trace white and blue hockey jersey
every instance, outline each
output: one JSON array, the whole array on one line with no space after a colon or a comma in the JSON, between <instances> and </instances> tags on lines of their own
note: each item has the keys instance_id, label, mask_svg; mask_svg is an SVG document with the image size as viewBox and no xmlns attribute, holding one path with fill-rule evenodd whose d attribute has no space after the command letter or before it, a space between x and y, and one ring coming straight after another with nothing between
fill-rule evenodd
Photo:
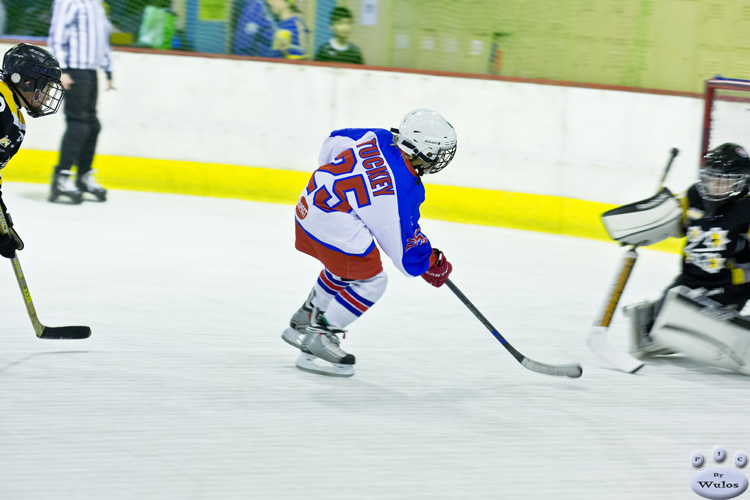
<instances>
[{"instance_id":1,"label":"white and blue hockey jersey","mask_svg":"<svg viewBox=\"0 0 750 500\"><path fill-rule=\"evenodd\" d=\"M393 134L386 129L343 129L332 132L323 144L319 158L318 168L303 191L296 208L296 248L319 259L331 273L345 279L367 279L383 271L378 246L388 255L399 270L410 276L422 275L434 261L431 243L422 233L418 222L420 217L419 207L425 199L424 186L410 163L394 143Z\"/></svg>"}]
</instances>

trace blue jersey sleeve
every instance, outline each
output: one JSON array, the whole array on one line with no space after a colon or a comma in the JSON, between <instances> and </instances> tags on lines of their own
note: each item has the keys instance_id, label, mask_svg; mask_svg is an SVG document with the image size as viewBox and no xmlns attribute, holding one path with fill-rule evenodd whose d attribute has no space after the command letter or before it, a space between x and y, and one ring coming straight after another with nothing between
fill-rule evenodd
<instances>
[{"instance_id":1,"label":"blue jersey sleeve","mask_svg":"<svg viewBox=\"0 0 750 500\"><path fill-rule=\"evenodd\" d=\"M403 246L402 264L405 271L412 276L422 275L429 267L430 257L432 253L432 247L428 239L422 232L419 224L421 204L425 201L425 190L420 178L407 162L403 156L400 149L394 144L391 132L386 130L379 130L376 134L383 150L385 158L392 167L396 189L402 246Z\"/></svg>"}]
</instances>

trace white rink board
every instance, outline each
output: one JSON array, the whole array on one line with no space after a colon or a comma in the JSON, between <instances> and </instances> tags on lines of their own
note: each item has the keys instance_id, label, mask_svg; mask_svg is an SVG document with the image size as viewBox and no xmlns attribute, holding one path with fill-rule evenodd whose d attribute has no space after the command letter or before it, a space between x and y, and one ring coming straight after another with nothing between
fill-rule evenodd
<instances>
[{"instance_id":1,"label":"white rink board","mask_svg":"<svg viewBox=\"0 0 750 500\"><path fill-rule=\"evenodd\" d=\"M628 92L379 71L197 57L114 52L116 92L100 92L99 111L103 127L97 154L203 162L308 171L315 169L320 145L332 129L348 127L397 127L402 116L411 109L430 106L452 121L458 133L458 151L451 168L428 180L434 183L557 196L616 204L628 203L650 195L655 189L672 146L681 150L668 184L679 192L694 180L698 163L703 110L701 99ZM61 114L30 122L24 148L57 152L65 119ZM100 87L104 89L104 77L100 73ZM0 43L0 51L11 46Z\"/></svg>"},{"instance_id":2,"label":"white rink board","mask_svg":"<svg viewBox=\"0 0 750 500\"><path fill-rule=\"evenodd\" d=\"M12 500L164 500L168 499L403 500L532 498L562 500L692 499L690 454L701 450L710 466L713 447L721 444L730 456L750 449L748 378L680 361L650 363L634 376L615 372L586 348L586 335L621 259L622 250L613 243L427 220L421 226L454 264L453 280L518 350L536 360L553 363L581 362L584 377L574 380L540 375L523 369L447 288L434 289L418 278L406 279L386 262L391 282L382 300L352 326L342 345L358 357L357 373L352 379L332 379L295 370L296 351L278 338L290 315L304 300L320 267L293 249L292 207L234 200L112 191L107 204L55 205L45 202L47 186L6 182L3 196L28 247L19 254L41 319L48 325L87 324L94 334L86 341L43 341L35 338L9 265L0 274L2 349L0 353L0 498ZM656 297L678 270L677 256L644 249L621 303ZM612 325L611 341L624 348L626 337L625 319L618 313Z\"/></svg>"}]
</instances>

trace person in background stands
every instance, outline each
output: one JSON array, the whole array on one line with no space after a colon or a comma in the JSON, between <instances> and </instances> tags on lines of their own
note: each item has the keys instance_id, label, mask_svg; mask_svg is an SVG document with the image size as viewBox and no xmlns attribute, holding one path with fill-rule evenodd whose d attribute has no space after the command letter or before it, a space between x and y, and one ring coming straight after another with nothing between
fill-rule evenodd
<instances>
[{"instance_id":1,"label":"person in background stands","mask_svg":"<svg viewBox=\"0 0 750 500\"><path fill-rule=\"evenodd\" d=\"M347 7L337 6L332 11L330 17L330 28L334 35L329 41L319 47L315 55L315 61L347 63L356 64L365 64L360 49L355 45L348 41L352 31L353 25L353 17L351 12Z\"/></svg>"},{"instance_id":2,"label":"person in background stands","mask_svg":"<svg viewBox=\"0 0 750 500\"><path fill-rule=\"evenodd\" d=\"M276 30L277 24L266 0L253 0L246 3L239 18L234 32L233 47L233 54L261 57L272 57L271 48Z\"/></svg>"},{"instance_id":3,"label":"person in background stands","mask_svg":"<svg viewBox=\"0 0 750 500\"><path fill-rule=\"evenodd\" d=\"M97 116L98 82L97 69L105 70L108 90L114 89L112 77L111 54L109 39L112 27L100 0L54 0L52 7L52 16L47 45L59 61L62 71L61 81L66 90L64 109L66 129L62 139L59 162L54 169L49 201L55 201L61 196L67 197L73 203L82 203L84 193L90 193L100 201L105 201L107 192L93 177L92 164L101 127ZM72 168L77 165L77 174L74 181Z\"/></svg>"},{"instance_id":4,"label":"person in background stands","mask_svg":"<svg viewBox=\"0 0 750 500\"><path fill-rule=\"evenodd\" d=\"M309 59L308 46L309 31L300 15L300 12L296 5L294 0L266 0L272 13L278 20L277 28L274 34L272 49L270 56L274 57L292 59Z\"/></svg>"}]
</instances>

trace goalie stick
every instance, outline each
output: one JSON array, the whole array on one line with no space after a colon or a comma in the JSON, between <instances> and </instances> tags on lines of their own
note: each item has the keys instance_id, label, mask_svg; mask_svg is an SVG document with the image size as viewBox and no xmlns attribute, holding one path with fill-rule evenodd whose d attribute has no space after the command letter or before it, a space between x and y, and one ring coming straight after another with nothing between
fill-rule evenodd
<instances>
[{"instance_id":1,"label":"goalie stick","mask_svg":"<svg viewBox=\"0 0 750 500\"><path fill-rule=\"evenodd\" d=\"M634 373L644 366L644 363L614 346L607 337L608 329L615 312L623 291L632 271L638 256L636 252L636 246L632 246L624 255L622 267L616 277L607 301L606 301L600 314L590 331L587 340L589 347L600 357L622 371L629 373Z\"/></svg>"},{"instance_id":2,"label":"goalie stick","mask_svg":"<svg viewBox=\"0 0 750 500\"><path fill-rule=\"evenodd\" d=\"M43 325L38 318L18 257L14 255L11 261L17 281L24 299L28 315L31 321L37 337L45 339L81 339L88 338L91 334L91 329L87 326L74 326L52 327ZM0 233L8 235L10 231L5 216L0 209Z\"/></svg>"},{"instance_id":3,"label":"goalie stick","mask_svg":"<svg viewBox=\"0 0 750 500\"><path fill-rule=\"evenodd\" d=\"M542 374L575 378L581 377L582 373L582 368L579 364L559 365L552 365L538 362L528 358L514 348L492 325L460 290L448 279L446 284L453 292L480 321L511 354L522 366L532 371Z\"/></svg>"},{"instance_id":4,"label":"goalie stick","mask_svg":"<svg viewBox=\"0 0 750 500\"><path fill-rule=\"evenodd\" d=\"M587 342L591 350L601 358L622 371L629 373L634 373L644 366L643 362L625 352L621 351L610 342L607 336L609 327L622 294L631 274L638 256L636 251L637 245L631 245L624 255L622 266L615 279L609 295L605 302L597 319L588 334ZM656 192L661 191L668 173L675 158L680 151L676 148L671 148L670 155Z\"/></svg>"}]
</instances>

